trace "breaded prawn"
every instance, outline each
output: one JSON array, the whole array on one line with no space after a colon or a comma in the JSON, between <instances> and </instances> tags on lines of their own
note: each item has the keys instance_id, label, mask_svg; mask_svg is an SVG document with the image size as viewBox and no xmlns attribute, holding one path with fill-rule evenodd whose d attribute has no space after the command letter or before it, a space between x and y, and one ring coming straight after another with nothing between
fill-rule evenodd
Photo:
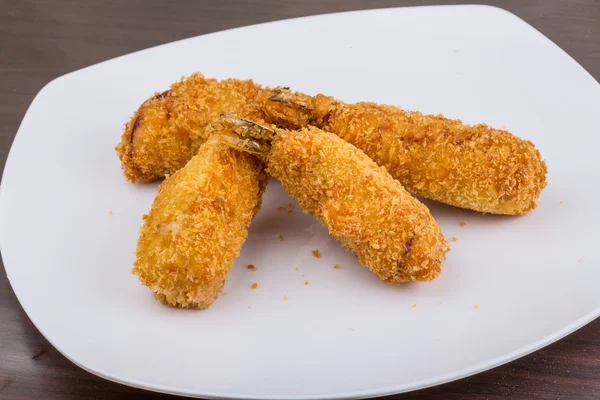
<instances>
[{"instance_id":1,"label":"breaded prawn","mask_svg":"<svg viewBox=\"0 0 600 400\"><path fill-rule=\"evenodd\" d=\"M133 182L140 181L148 182L164 178L182 168L195 154L211 133L206 131L209 124L218 119L219 112L226 111L234 112L261 122L262 111L256 105L254 99L263 90L250 80L231 79L220 81L205 78L202 74L196 73L187 78L173 84L169 90L155 95L143 103L126 125L121 141L116 147L125 176Z\"/></svg>"},{"instance_id":2,"label":"breaded prawn","mask_svg":"<svg viewBox=\"0 0 600 400\"><path fill-rule=\"evenodd\" d=\"M181 169L162 183L149 213L145 217L140 232L133 271L145 285L149 286L159 300L165 304L178 307L205 309L215 300L225 284L225 279L247 236L247 229L253 216L259 209L266 182L266 175L261 161L255 157L236 150L216 139L211 139L201 146L197 154Z\"/></svg>"},{"instance_id":3,"label":"breaded prawn","mask_svg":"<svg viewBox=\"0 0 600 400\"><path fill-rule=\"evenodd\" d=\"M269 173L278 180L289 195L298 201L303 210L313 215L327 228L332 236L357 255L359 262L368 268L384 281L393 284L409 281L430 281L437 277L449 246L426 206L410 195L399 183L361 151L333 134L313 127L305 128L301 131L272 130L225 113L222 118L238 136L223 136L236 148L258 155L264 159Z\"/></svg>"},{"instance_id":4,"label":"breaded prawn","mask_svg":"<svg viewBox=\"0 0 600 400\"><path fill-rule=\"evenodd\" d=\"M443 117L402 110L398 107L368 103L347 104L323 95L311 96L279 88L271 98L271 103L266 103L262 106L269 121L288 128L297 128L313 125L335 134L362 150L378 164L386 167L390 174L408 190L414 194L450 205L488 213L514 215L525 214L537 206L539 196L546 184L547 166L532 142L518 138L507 131L495 129L483 124L471 126Z\"/></svg>"},{"instance_id":5,"label":"breaded prawn","mask_svg":"<svg viewBox=\"0 0 600 400\"><path fill-rule=\"evenodd\" d=\"M171 90L145 102L129 122L117 148L126 176L131 180L151 181L169 175L185 164L207 137L203 129L222 111L232 112L259 123L275 124L291 129L313 125L335 134L360 148L376 162L382 165L412 193L458 207L497 214L517 215L526 213L536 207L539 195L546 184L547 168L539 152L530 141L523 140L504 130L493 129L485 125L468 126L457 120L402 110L397 107L367 103L346 104L325 95L310 96L280 88L276 89L263 88L251 81L206 79L200 74L196 74L173 85Z\"/></svg>"}]
</instances>

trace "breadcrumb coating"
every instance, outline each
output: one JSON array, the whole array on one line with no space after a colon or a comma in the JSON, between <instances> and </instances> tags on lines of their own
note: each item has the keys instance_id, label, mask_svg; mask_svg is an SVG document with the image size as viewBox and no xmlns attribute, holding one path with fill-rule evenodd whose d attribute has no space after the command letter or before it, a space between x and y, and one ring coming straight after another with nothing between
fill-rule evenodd
<instances>
[{"instance_id":1,"label":"breadcrumb coating","mask_svg":"<svg viewBox=\"0 0 600 400\"><path fill-rule=\"evenodd\" d=\"M539 152L531 142L517 137L505 130L495 129L483 124L471 126L444 117L402 110L398 107L368 103L347 104L325 95L310 96L282 88L263 88L250 80L229 79L219 82L213 79L207 79L198 73L176 83L167 91L156 95L144 103L127 124L120 144L116 147L126 176L131 181L152 181L174 173L188 161L206 139L205 127L223 110L260 123L274 124L291 130L312 125L335 134L362 150L378 164L382 166L411 193L451 205L487 213L515 215L525 214L537 206L539 196L546 184L547 167Z\"/></svg>"},{"instance_id":2,"label":"breadcrumb coating","mask_svg":"<svg viewBox=\"0 0 600 400\"><path fill-rule=\"evenodd\" d=\"M262 113L253 98L262 93L262 89L251 80L228 79L220 82L214 79L206 79L200 72L173 84L169 90L155 95L143 103L126 125L121 141L116 147L126 177L133 182L140 181L149 182L169 176L184 166L195 154L211 133L206 128L217 119L220 112L225 111L233 112L260 122Z\"/></svg>"},{"instance_id":3,"label":"breadcrumb coating","mask_svg":"<svg viewBox=\"0 0 600 400\"><path fill-rule=\"evenodd\" d=\"M279 130L273 140L267 162L268 172L280 181L287 193L298 201L303 210L313 215L328 228L330 234L358 256L359 262L367 267L385 282L395 284L408 281L427 281L435 279L440 274L442 262L449 247L427 207L412 196L382 168L378 166L361 151L333 134L312 127L298 132Z\"/></svg>"},{"instance_id":4,"label":"breadcrumb coating","mask_svg":"<svg viewBox=\"0 0 600 400\"><path fill-rule=\"evenodd\" d=\"M331 133L312 127L303 129L299 132L279 129L271 130L254 125L253 129L243 128L243 121L233 121L229 115L228 120L237 134L250 132L254 139L239 139L238 148L267 149L262 156L266 162L268 172L280 182L286 192L299 203L303 210L313 215L326 227L333 238L339 241L356 255L360 263L368 268L384 281L393 284L409 281L430 281L437 277L449 246L426 206L413 197L394 179L360 150ZM260 141L262 137L270 140L270 147L263 145L252 145L252 141ZM312 250L313 256L321 257L318 250ZM229 141L235 146L235 138Z\"/></svg>"},{"instance_id":5,"label":"breadcrumb coating","mask_svg":"<svg viewBox=\"0 0 600 400\"><path fill-rule=\"evenodd\" d=\"M505 130L494 129L484 124L471 126L439 115L425 115L419 112L405 111L397 107L366 102L353 104L347 104L323 95L311 96L278 88L270 99L274 104L263 106L266 118L290 129L313 125L337 135L362 150L378 164L386 167L389 173L413 194L454 206L487 213L515 215L525 214L537 206L539 195L546 185L547 166L532 142L518 138Z\"/></svg>"},{"instance_id":6,"label":"breadcrumb coating","mask_svg":"<svg viewBox=\"0 0 600 400\"><path fill-rule=\"evenodd\" d=\"M267 180L262 163L255 157L235 150L216 139L211 139L199 148L198 153L181 169L162 183L149 213L145 217L140 232L133 271L140 279L143 284L149 286L161 302L175 307L205 309L215 300L225 284L225 279L247 236L247 230L252 218L259 208Z\"/></svg>"}]
</instances>

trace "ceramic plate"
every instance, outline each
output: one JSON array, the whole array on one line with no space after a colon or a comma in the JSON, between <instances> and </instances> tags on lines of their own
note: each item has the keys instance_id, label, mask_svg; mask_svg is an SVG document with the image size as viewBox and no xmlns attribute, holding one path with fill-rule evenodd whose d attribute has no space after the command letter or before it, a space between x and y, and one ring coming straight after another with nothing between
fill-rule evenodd
<instances>
[{"instance_id":1,"label":"ceramic plate","mask_svg":"<svg viewBox=\"0 0 600 400\"><path fill-rule=\"evenodd\" d=\"M598 229L600 222L598 165L600 86L581 66L535 29L508 12L483 5L389 9L326 15L257 25L184 40L121 57L62 76L46 85L34 99L19 129L4 171L0 195L0 243L8 278L25 311L42 334L65 356L89 372L121 383L162 392L217 398L345 398L383 395L417 389L461 378L509 361L551 343L597 317L600 312ZM431 283L388 286L363 267L292 201L293 215L276 210L290 201L277 182L270 183L262 209L250 228L249 238L226 283L223 295L206 311L177 310L160 305L130 272L139 226L156 193L157 185L126 183L113 147L119 140L125 122L143 100L196 70L215 78L250 78L267 85L281 85L312 94L320 92L349 101L369 100L504 128L535 143L549 165L548 185L536 210L521 218L484 215L427 202L447 237L456 237L440 278ZM313 258L313 249L319 249L323 257ZM257 267L256 273L245 268L250 262Z\"/></svg>"}]
</instances>

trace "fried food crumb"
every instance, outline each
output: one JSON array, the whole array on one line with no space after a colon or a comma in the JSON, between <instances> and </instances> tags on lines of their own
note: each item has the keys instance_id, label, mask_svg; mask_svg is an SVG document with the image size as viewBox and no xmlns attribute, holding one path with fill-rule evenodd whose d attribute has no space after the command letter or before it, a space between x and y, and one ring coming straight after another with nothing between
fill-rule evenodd
<instances>
[{"instance_id":1,"label":"fried food crumb","mask_svg":"<svg viewBox=\"0 0 600 400\"><path fill-rule=\"evenodd\" d=\"M577 261L580 262L584 261L583 260L583 258L581 258Z\"/></svg>"},{"instance_id":2,"label":"fried food crumb","mask_svg":"<svg viewBox=\"0 0 600 400\"><path fill-rule=\"evenodd\" d=\"M258 269L252 264L248 264L247 269L251 271L255 271Z\"/></svg>"},{"instance_id":3,"label":"fried food crumb","mask_svg":"<svg viewBox=\"0 0 600 400\"><path fill-rule=\"evenodd\" d=\"M462 227L463 227L467 224L463 221L462 222L461 221L459 225Z\"/></svg>"},{"instance_id":4,"label":"fried food crumb","mask_svg":"<svg viewBox=\"0 0 600 400\"><path fill-rule=\"evenodd\" d=\"M459 278L461 277L461 274L457 274L456 277Z\"/></svg>"},{"instance_id":5,"label":"fried food crumb","mask_svg":"<svg viewBox=\"0 0 600 400\"><path fill-rule=\"evenodd\" d=\"M288 209L292 209L293 207L294 206L290 203L288 203L287 206Z\"/></svg>"},{"instance_id":6,"label":"fried food crumb","mask_svg":"<svg viewBox=\"0 0 600 400\"><path fill-rule=\"evenodd\" d=\"M251 287L253 289L257 289L258 287L258 286L257 282L256 282L252 284Z\"/></svg>"},{"instance_id":7,"label":"fried food crumb","mask_svg":"<svg viewBox=\"0 0 600 400\"><path fill-rule=\"evenodd\" d=\"M353 328L348 328L349 333L350 332L354 332L356 330Z\"/></svg>"},{"instance_id":8,"label":"fried food crumb","mask_svg":"<svg viewBox=\"0 0 600 400\"><path fill-rule=\"evenodd\" d=\"M411 308L416 308L417 305L415 304L417 303L413 304Z\"/></svg>"},{"instance_id":9,"label":"fried food crumb","mask_svg":"<svg viewBox=\"0 0 600 400\"><path fill-rule=\"evenodd\" d=\"M479 304L476 304L472 307L475 309L480 309Z\"/></svg>"},{"instance_id":10,"label":"fried food crumb","mask_svg":"<svg viewBox=\"0 0 600 400\"><path fill-rule=\"evenodd\" d=\"M456 242L458 239L456 237L452 237L451 240L452 242Z\"/></svg>"},{"instance_id":11,"label":"fried food crumb","mask_svg":"<svg viewBox=\"0 0 600 400\"><path fill-rule=\"evenodd\" d=\"M248 306L248 309L252 309L252 307L250 306Z\"/></svg>"},{"instance_id":12,"label":"fried food crumb","mask_svg":"<svg viewBox=\"0 0 600 400\"><path fill-rule=\"evenodd\" d=\"M279 239L281 242L285 240L284 236L283 235L279 235Z\"/></svg>"},{"instance_id":13,"label":"fried food crumb","mask_svg":"<svg viewBox=\"0 0 600 400\"><path fill-rule=\"evenodd\" d=\"M299 271L299 267L295 267L295 271Z\"/></svg>"},{"instance_id":14,"label":"fried food crumb","mask_svg":"<svg viewBox=\"0 0 600 400\"><path fill-rule=\"evenodd\" d=\"M308 285L310 283L307 281L305 281L304 285Z\"/></svg>"},{"instance_id":15,"label":"fried food crumb","mask_svg":"<svg viewBox=\"0 0 600 400\"><path fill-rule=\"evenodd\" d=\"M439 305L443 304L443 301L439 301L438 304L441 304Z\"/></svg>"},{"instance_id":16,"label":"fried food crumb","mask_svg":"<svg viewBox=\"0 0 600 400\"><path fill-rule=\"evenodd\" d=\"M109 215L113 215L113 211L111 210L109 210L108 213Z\"/></svg>"},{"instance_id":17,"label":"fried food crumb","mask_svg":"<svg viewBox=\"0 0 600 400\"><path fill-rule=\"evenodd\" d=\"M285 210L285 207L281 206L277 208L278 209L276 210L281 212Z\"/></svg>"},{"instance_id":18,"label":"fried food crumb","mask_svg":"<svg viewBox=\"0 0 600 400\"><path fill-rule=\"evenodd\" d=\"M287 212L289 215L293 215L294 211L292 209L288 209Z\"/></svg>"},{"instance_id":19,"label":"fried food crumb","mask_svg":"<svg viewBox=\"0 0 600 400\"><path fill-rule=\"evenodd\" d=\"M337 264L332 267L335 269L340 269L341 267Z\"/></svg>"},{"instance_id":20,"label":"fried food crumb","mask_svg":"<svg viewBox=\"0 0 600 400\"><path fill-rule=\"evenodd\" d=\"M312 250L312 253L315 258L320 258L321 256L321 255L318 249L314 249L316 250Z\"/></svg>"},{"instance_id":21,"label":"fried food crumb","mask_svg":"<svg viewBox=\"0 0 600 400\"><path fill-rule=\"evenodd\" d=\"M563 201L560 201L561 206L563 203Z\"/></svg>"},{"instance_id":22,"label":"fried food crumb","mask_svg":"<svg viewBox=\"0 0 600 400\"><path fill-rule=\"evenodd\" d=\"M288 299L287 295L284 295L283 299L284 301L287 300L288 300Z\"/></svg>"}]
</instances>

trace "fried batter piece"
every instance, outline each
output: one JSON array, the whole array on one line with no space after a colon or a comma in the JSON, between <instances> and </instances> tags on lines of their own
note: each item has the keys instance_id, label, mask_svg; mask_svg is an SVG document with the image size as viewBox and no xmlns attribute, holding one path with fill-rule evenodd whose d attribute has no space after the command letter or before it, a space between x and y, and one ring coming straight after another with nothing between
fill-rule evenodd
<instances>
[{"instance_id":1,"label":"fried batter piece","mask_svg":"<svg viewBox=\"0 0 600 400\"><path fill-rule=\"evenodd\" d=\"M324 95L310 96L278 88L268 102L263 105L267 119L282 126L292 129L313 125L337 135L362 150L378 164L386 167L390 174L408 190L414 194L454 206L487 213L517 215L524 214L537 207L539 195L546 185L547 166L532 142L518 138L507 131L495 129L483 124L471 126L443 117L402 110L398 107L368 103L346 104Z\"/></svg>"},{"instance_id":2,"label":"fried batter piece","mask_svg":"<svg viewBox=\"0 0 600 400\"><path fill-rule=\"evenodd\" d=\"M254 156L236 150L216 139L210 139L201 146L197 154L181 169L162 183L149 213L145 217L140 232L133 271L144 285L149 286L159 300L165 304L177 307L205 309L215 300L225 284L225 279L247 237L247 230L252 218L259 208L267 179L262 162Z\"/></svg>"},{"instance_id":3,"label":"fried batter piece","mask_svg":"<svg viewBox=\"0 0 600 400\"><path fill-rule=\"evenodd\" d=\"M296 129L312 125L335 134L362 150L378 164L382 165L412 193L458 207L489 213L515 215L524 214L536 207L538 198L546 183L547 168L539 152L530 141L523 140L504 130L493 129L485 125L467 126L460 121L403 110L397 107L367 103L347 104L323 95L310 96L283 88L263 88L253 82L231 79L219 82L196 74L173 85L170 90L154 97L143 104L127 125L121 141L117 148L127 178L131 180L152 181L174 173L190 159L207 137L203 130L223 110L260 123L276 124L287 129Z\"/></svg>"},{"instance_id":4,"label":"fried batter piece","mask_svg":"<svg viewBox=\"0 0 600 400\"><path fill-rule=\"evenodd\" d=\"M228 79L220 82L214 79L206 79L200 72L173 84L169 90L155 95L143 103L126 125L121 141L115 148L120 158L125 176L133 182L140 181L148 182L164 178L182 168L195 154L211 133L207 128L209 124L218 119L220 111L234 112L257 121L261 121L262 112L253 99L263 92L260 86L249 80Z\"/></svg>"},{"instance_id":5,"label":"fried batter piece","mask_svg":"<svg viewBox=\"0 0 600 400\"><path fill-rule=\"evenodd\" d=\"M300 131L272 130L230 114L225 114L222 121L230 126L236 136L223 136L233 147L263 157L269 173L280 181L287 193L298 201L303 210L313 215L327 228L332 236L357 255L360 262L385 282L393 284L409 281L430 281L437 277L449 246L426 206L413 197L394 179L360 150L331 133L322 131L313 127L305 128Z\"/></svg>"}]
</instances>

